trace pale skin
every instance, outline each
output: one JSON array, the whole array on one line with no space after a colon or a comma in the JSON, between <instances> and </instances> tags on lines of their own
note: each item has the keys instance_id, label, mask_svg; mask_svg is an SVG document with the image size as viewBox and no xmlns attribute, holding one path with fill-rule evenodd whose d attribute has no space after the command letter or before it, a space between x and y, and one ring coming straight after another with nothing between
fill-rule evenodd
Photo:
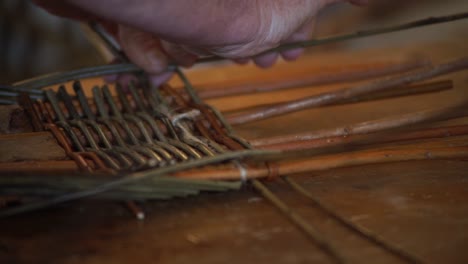
<instances>
[{"instance_id":1,"label":"pale skin","mask_svg":"<svg viewBox=\"0 0 468 264\"><path fill-rule=\"evenodd\" d=\"M130 60L151 75L154 83L159 84L170 78L170 73L165 72L169 61L184 66L190 66L201 56L215 55L231 59L242 64L252 59L257 66L265 68L272 66L280 56L287 60L296 60L303 51L299 49L278 53L258 54L284 43L309 39L317 13L327 5L339 2L345 2L345 0L158 0L100 0L68 0L57 4L52 0L35 0L54 14L76 17L78 13L112 23L116 29L115 35L123 50ZM368 0L347 0L355 4L365 4Z\"/></svg>"}]
</instances>

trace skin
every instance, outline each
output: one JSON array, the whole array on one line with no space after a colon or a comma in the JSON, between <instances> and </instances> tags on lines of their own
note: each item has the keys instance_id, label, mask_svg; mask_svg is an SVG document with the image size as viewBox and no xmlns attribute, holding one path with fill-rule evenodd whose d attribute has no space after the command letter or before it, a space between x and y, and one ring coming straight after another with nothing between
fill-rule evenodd
<instances>
[{"instance_id":1,"label":"skin","mask_svg":"<svg viewBox=\"0 0 468 264\"><path fill-rule=\"evenodd\" d=\"M231 59L239 63L247 63L251 58L258 67L271 67L280 56L287 60L296 60L303 51L299 49L278 53L258 54L266 50L288 42L305 40L310 36L317 13L327 5L345 0L184 0L100 0L70 0L66 1L36 0L38 4L43 6L52 13L76 19L87 20L97 20L104 24L120 43L123 50L131 61L142 68L150 74L154 83L159 84L170 78L170 73L165 72L168 62L175 62L183 66L191 66L199 56L215 55ZM349 0L354 4L366 4L366 0Z\"/></svg>"}]
</instances>

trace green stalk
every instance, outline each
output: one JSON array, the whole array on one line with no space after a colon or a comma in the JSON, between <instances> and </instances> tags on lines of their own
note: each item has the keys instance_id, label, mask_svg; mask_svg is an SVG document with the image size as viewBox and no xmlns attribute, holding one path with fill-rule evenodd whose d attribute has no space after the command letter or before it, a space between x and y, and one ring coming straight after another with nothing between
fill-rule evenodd
<instances>
[{"instance_id":1,"label":"green stalk","mask_svg":"<svg viewBox=\"0 0 468 264\"><path fill-rule=\"evenodd\" d=\"M267 155L277 154L278 152L273 151L251 150L244 150L242 151L230 152L211 157L196 160L192 160L177 164L172 166L160 168L153 170L144 171L132 173L123 176L115 180L107 181L100 185L87 189L81 190L43 201L34 202L0 211L0 218L49 207L57 204L96 195L112 190L125 185L134 183L145 180L164 176L169 174L194 168L218 163L230 160L234 160L252 157L263 157Z\"/></svg>"}]
</instances>

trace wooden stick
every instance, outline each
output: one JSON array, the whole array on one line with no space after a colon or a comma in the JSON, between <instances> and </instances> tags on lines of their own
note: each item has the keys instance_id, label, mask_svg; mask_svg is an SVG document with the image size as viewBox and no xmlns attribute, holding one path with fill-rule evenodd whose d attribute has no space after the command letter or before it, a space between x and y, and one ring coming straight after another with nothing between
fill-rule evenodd
<instances>
[{"instance_id":1,"label":"wooden stick","mask_svg":"<svg viewBox=\"0 0 468 264\"><path fill-rule=\"evenodd\" d=\"M313 149L336 146L356 147L360 146L395 142L399 144L406 141L415 140L440 139L451 137L468 135L468 125L455 126L425 129L413 131L370 135L364 134L359 134L346 137L341 136L311 139L298 139L297 141L280 143L269 145L257 145L257 148L286 151L293 151ZM36 161L6 162L0 163L0 176L22 173L36 173L40 174L47 173L59 174L66 173L77 173L79 169L75 162L70 160L62 161ZM190 173L194 175L207 173L210 174L219 172L202 169ZM267 169L260 168L262 176L268 174ZM235 178L239 171L234 170ZM183 173L181 177L185 177Z\"/></svg>"},{"instance_id":2,"label":"wooden stick","mask_svg":"<svg viewBox=\"0 0 468 264\"><path fill-rule=\"evenodd\" d=\"M336 42L353 39L366 37L370 36L383 34L405 30L420 27L436 24L454 21L468 18L468 13L464 12L466 13L462 13L445 16L435 17L431 17L424 19L398 25L374 29L354 32L354 33L340 35L316 39L300 42L285 44L277 48L264 52L267 53L272 51L279 52L296 48L304 48Z\"/></svg>"},{"instance_id":3,"label":"wooden stick","mask_svg":"<svg viewBox=\"0 0 468 264\"><path fill-rule=\"evenodd\" d=\"M300 137L295 141L281 143L269 145L258 145L256 146L262 149L268 149L286 151L294 151L335 146L339 145L342 146L351 147L373 144L378 144L416 140L421 140L433 138L442 138L454 136L468 135L468 125L463 125L457 126L435 128L405 132L376 133L371 135L367 134L357 134L349 136L337 136L313 139L301 139Z\"/></svg>"},{"instance_id":4,"label":"wooden stick","mask_svg":"<svg viewBox=\"0 0 468 264\"><path fill-rule=\"evenodd\" d=\"M438 81L414 85L397 87L393 89L381 91L360 96L332 104L325 106L330 106L350 104L371 101L389 99L399 97L412 96L431 93L435 93L445 91L453 88L453 82L450 80L445 80L443 81ZM228 114L239 113L246 114L251 113L256 111L260 111L286 103L287 102L280 102L278 103L252 106L252 107L230 110Z\"/></svg>"},{"instance_id":5,"label":"wooden stick","mask_svg":"<svg viewBox=\"0 0 468 264\"><path fill-rule=\"evenodd\" d=\"M400 148L384 150L379 149L375 150L366 150L348 153L343 153L325 156L318 159L310 159L288 163L278 169L281 175L287 175L305 172L326 170L343 167L347 167L372 164L407 161L422 160L449 159L460 158L464 158L468 157L468 146L463 146L461 147L433 148L434 149L424 148L419 148L415 149L409 148Z\"/></svg>"},{"instance_id":6,"label":"wooden stick","mask_svg":"<svg viewBox=\"0 0 468 264\"><path fill-rule=\"evenodd\" d=\"M464 102L459 105L447 108L420 111L403 115L358 123L346 126L329 129L325 129L313 132L309 132L283 136L274 137L262 139L250 140L251 145L256 146L262 146L282 144L286 144L290 142L304 141L308 141L316 139L349 136L359 134L363 134L375 132L407 126L424 122L433 121L456 118L466 116L468 115L468 103Z\"/></svg>"},{"instance_id":7,"label":"wooden stick","mask_svg":"<svg viewBox=\"0 0 468 264\"><path fill-rule=\"evenodd\" d=\"M138 220L144 220L146 216L145 212L135 203L137 202L131 201L126 201L125 204L126 206L136 218Z\"/></svg>"},{"instance_id":8,"label":"wooden stick","mask_svg":"<svg viewBox=\"0 0 468 264\"><path fill-rule=\"evenodd\" d=\"M387 242L376 234L372 233L367 229L359 226L350 221L334 212L334 210L327 206L291 178L286 176L281 178L287 183L297 192L301 194L310 200L314 206L329 216L334 219L349 230L364 238L378 246L386 250L390 253L410 263L424 263L419 257L407 252L399 247Z\"/></svg>"},{"instance_id":9,"label":"wooden stick","mask_svg":"<svg viewBox=\"0 0 468 264\"><path fill-rule=\"evenodd\" d=\"M204 85L203 87L197 87L197 91L199 96L204 99L208 99L238 95L252 93L276 91L280 90L337 83L356 81L402 73L417 69L431 64L429 60L425 59L419 59L415 60L411 60L395 63L379 63L348 65L343 69L343 66L339 67L335 67L326 71L321 71L317 73L310 72L305 76L280 80L257 82L248 82L244 81L241 83L217 83Z\"/></svg>"},{"instance_id":10,"label":"wooden stick","mask_svg":"<svg viewBox=\"0 0 468 264\"><path fill-rule=\"evenodd\" d=\"M315 156L311 158L295 161L288 161L278 162L278 175L287 175L328 170L338 168L383 163L408 161L468 158L468 146L448 147L424 148L420 146L416 148L408 146L391 149L375 149L319 156ZM174 174L175 177L191 179L222 180L240 180L247 174L247 179L265 178L270 176L270 172L268 168L262 167L256 167L254 168L248 168L243 172L236 168L226 169L222 170L216 169L204 169L181 172Z\"/></svg>"},{"instance_id":11,"label":"wooden stick","mask_svg":"<svg viewBox=\"0 0 468 264\"><path fill-rule=\"evenodd\" d=\"M447 63L431 67L427 67L423 70L412 73L408 73L401 76L392 77L362 85L349 88L345 88L337 91L325 93L305 98L282 104L263 110L246 114L232 115L226 117L229 123L234 124L241 124L264 119L273 117L310 108L336 103L342 101L348 100L354 97L368 94L374 92L387 90L396 87L432 78L445 74L462 70L468 68L468 56L463 58L454 60Z\"/></svg>"},{"instance_id":12,"label":"wooden stick","mask_svg":"<svg viewBox=\"0 0 468 264\"><path fill-rule=\"evenodd\" d=\"M269 201L282 213L288 217L290 221L294 224L301 230L321 249L336 263L346 263L345 259L339 252L333 244L328 241L311 225L300 215L281 200L262 183L257 180L253 180L252 183L253 187L264 197Z\"/></svg>"},{"instance_id":13,"label":"wooden stick","mask_svg":"<svg viewBox=\"0 0 468 264\"><path fill-rule=\"evenodd\" d=\"M313 172L345 167L382 163L422 160L461 159L468 157L468 148L465 136L456 144L453 142L444 142L417 144L401 146L395 148L363 150L351 152L310 157L306 159L290 161L281 161L277 163L278 168L277 175L289 175L308 172ZM231 168L207 167L194 170L183 171L172 174L172 177L181 179L204 180L239 180L243 178L252 179L269 177L271 173L266 166L244 168L243 173L237 168ZM138 197L145 199L158 197L160 191L170 192L175 190L163 186L153 185L148 183L126 185L115 189L103 195L106 197L119 200L125 199L131 196L131 198ZM47 177L43 178L24 178L33 182L41 182L54 189L44 189L44 191L61 190L55 188L61 184L61 182L66 183L68 187L73 186L81 186L82 182L75 182L73 177L66 177L63 181L53 182L47 181ZM0 177L1 181L14 182L21 183L21 177ZM88 182L94 185L93 181L97 181L97 178L89 178ZM157 188L153 196L148 190L152 188ZM62 194L63 190L56 193L49 193L48 195ZM139 194L139 188L142 188L143 193ZM89 184L82 186L85 190ZM447 147L447 145L457 145L452 147ZM213 188L212 185L205 189ZM179 186L177 192L180 193ZM425 146L429 144L430 148ZM155 181L157 184L158 177Z\"/></svg>"}]
</instances>

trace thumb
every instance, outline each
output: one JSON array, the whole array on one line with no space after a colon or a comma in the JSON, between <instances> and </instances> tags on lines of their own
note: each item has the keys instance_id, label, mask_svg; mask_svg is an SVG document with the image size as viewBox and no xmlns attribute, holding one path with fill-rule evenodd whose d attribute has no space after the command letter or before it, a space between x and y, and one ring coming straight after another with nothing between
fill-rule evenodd
<instances>
[{"instance_id":1,"label":"thumb","mask_svg":"<svg viewBox=\"0 0 468 264\"><path fill-rule=\"evenodd\" d=\"M118 34L120 44L123 50L130 60L150 74L160 74L166 71L168 64L168 56L162 51L159 39L155 37L151 34L146 32L137 30L127 26L119 25Z\"/></svg>"}]
</instances>

